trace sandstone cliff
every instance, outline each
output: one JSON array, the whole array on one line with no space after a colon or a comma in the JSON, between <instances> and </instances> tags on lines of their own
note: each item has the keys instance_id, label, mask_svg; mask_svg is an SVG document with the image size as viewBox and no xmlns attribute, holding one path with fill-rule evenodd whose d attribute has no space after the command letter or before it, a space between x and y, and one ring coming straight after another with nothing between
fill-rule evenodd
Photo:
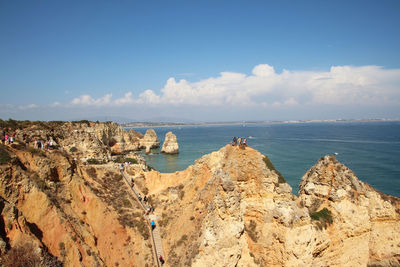
<instances>
[{"instance_id":1,"label":"sandstone cliff","mask_svg":"<svg viewBox=\"0 0 400 267\"><path fill-rule=\"evenodd\" d=\"M55 147L68 153L72 153L77 158L84 160L94 159L100 161L109 161L112 154L121 154L133 151L138 150L140 146L140 140L144 137L139 133L132 130L128 132L119 127L116 123L108 122L104 123L88 122L42 122L28 126L25 128L16 130L16 140L22 143L29 142L29 146L36 147L36 141L41 140L46 147L48 141L51 141Z\"/></svg>"},{"instance_id":2,"label":"sandstone cliff","mask_svg":"<svg viewBox=\"0 0 400 267\"><path fill-rule=\"evenodd\" d=\"M281 177L266 157L251 148L241 149L237 147L226 146L220 150L203 157L185 171L168 174L161 174L154 171L146 174L145 184L155 202L167 257L167 266L398 266L400 262L400 228L399 199L382 194L357 179L352 172L333 157L326 156L307 172L302 180L299 197L292 194L290 186Z\"/></svg>"},{"instance_id":3,"label":"sandstone cliff","mask_svg":"<svg viewBox=\"0 0 400 267\"><path fill-rule=\"evenodd\" d=\"M169 133L166 133L164 142L162 146L161 152L163 153L170 154L178 154L179 152L179 146L178 144L176 135L171 132L167 132Z\"/></svg>"},{"instance_id":4,"label":"sandstone cliff","mask_svg":"<svg viewBox=\"0 0 400 267\"><path fill-rule=\"evenodd\" d=\"M152 129L148 129L145 134L143 138L140 141L140 148L145 148L146 153L150 153L150 149L153 148L158 148L160 145L160 141L159 141L155 131Z\"/></svg>"},{"instance_id":5,"label":"sandstone cliff","mask_svg":"<svg viewBox=\"0 0 400 267\"><path fill-rule=\"evenodd\" d=\"M249 147L241 148L227 145L218 151L204 156L184 171L166 174L148 170L142 159L135 160L133 165L126 165L126 173L133 178L136 190L147 195L155 210L157 228L161 233L167 266L398 266L400 262L400 199L380 193L356 178L355 174L332 156L324 156L303 176L300 186L299 196L292 194L292 190L266 156ZM90 124L85 127L68 123L59 127L43 130L43 126L19 132L21 139L24 134L33 138L50 136L60 146L55 150L44 151L17 144L0 147L0 258L6 259L14 249L29 244L40 254L42 263L52 261L52 266L98 266L155 266L152 237L145 220L146 216L119 171L116 163L108 162L112 147L119 143L122 151L127 149L128 137L116 128ZM107 160L106 164L86 165L84 160L96 156ZM150 133L146 146L156 145L157 139ZM129 138L142 145L140 136L130 132ZM75 152L68 150L72 143L78 148ZM75 139L83 141L84 145L79 145Z\"/></svg>"},{"instance_id":6,"label":"sandstone cliff","mask_svg":"<svg viewBox=\"0 0 400 267\"><path fill-rule=\"evenodd\" d=\"M144 214L131 194L126 182L122 178L115 163L85 166L67 154L57 150L43 151L30 149L20 145L13 145L6 147L1 145L1 150L9 156L8 162L0 165L0 257L5 259L12 254L14 250L23 247L27 244L34 248L30 253L41 256L41 266L61 266L61 261L64 266L153 266L152 246L147 225L144 220ZM46 260L45 255L53 261Z\"/></svg>"}]
</instances>

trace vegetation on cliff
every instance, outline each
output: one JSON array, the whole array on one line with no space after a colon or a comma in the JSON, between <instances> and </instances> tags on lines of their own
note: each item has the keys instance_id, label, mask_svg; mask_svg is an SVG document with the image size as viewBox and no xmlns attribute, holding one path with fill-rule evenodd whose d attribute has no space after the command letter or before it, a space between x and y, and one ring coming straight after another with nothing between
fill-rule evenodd
<instances>
[{"instance_id":1,"label":"vegetation on cliff","mask_svg":"<svg viewBox=\"0 0 400 267\"><path fill-rule=\"evenodd\" d=\"M268 168L273 171L278 175L278 182L281 183L286 183L286 181L282 174L277 170L270 160L268 156L264 155L264 156L263 160Z\"/></svg>"},{"instance_id":2,"label":"vegetation on cliff","mask_svg":"<svg viewBox=\"0 0 400 267\"><path fill-rule=\"evenodd\" d=\"M0 145L0 164L4 164L9 162L11 159L8 152L7 151L5 146L4 145Z\"/></svg>"},{"instance_id":3,"label":"vegetation on cliff","mask_svg":"<svg viewBox=\"0 0 400 267\"><path fill-rule=\"evenodd\" d=\"M331 211L326 208L323 208L323 209L317 212L310 213L310 216L312 220L314 220L318 221L317 225L319 229L325 228L326 229L328 225L332 224L333 222L332 214Z\"/></svg>"},{"instance_id":4,"label":"vegetation on cliff","mask_svg":"<svg viewBox=\"0 0 400 267\"><path fill-rule=\"evenodd\" d=\"M64 265L56 257L52 255L45 249L41 249L39 253L31 243L25 243L25 244L14 247L10 249L7 254L3 255L1 258L0 265L7 267L37 267L41 266L50 267L60 267Z\"/></svg>"},{"instance_id":5,"label":"vegetation on cliff","mask_svg":"<svg viewBox=\"0 0 400 267\"><path fill-rule=\"evenodd\" d=\"M124 140L113 136L122 132L115 125L88 127L84 124L73 126L69 123L64 123L65 129L59 132L64 149L44 150L21 145L0 146L10 164L1 164L0 169L0 254L5 262L13 253L20 255L18 248L27 240L33 242L36 252L42 245L67 266L154 266L153 248L152 233L149 227L146 207L142 209L138 195L128 187L133 185L142 196L146 195L148 204L155 208L152 219L156 220L156 230L160 232L167 265L172 266L275 266L314 266L337 265L349 261L351 266L364 266L377 260L395 260L400 253L399 241L399 214L395 211L400 201L395 198L385 198L358 180L350 170L332 157L326 156L308 171L301 182L299 196L293 195L284 178L267 157L250 147L239 149L228 145L218 151L204 156L186 170L165 174L154 171L148 172L141 158L137 158L138 164L127 165L122 176L116 162L135 161L135 154L118 154L114 163L109 152L105 158L96 157L96 152L110 149L108 140L117 140L115 153L123 151ZM348 252L349 247L361 248L358 256ZM45 136L47 132L41 129L34 133ZM94 159L101 164L86 165ZM32 128L19 134L30 133ZM38 252L40 261L44 256Z\"/></svg>"}]
</instances>

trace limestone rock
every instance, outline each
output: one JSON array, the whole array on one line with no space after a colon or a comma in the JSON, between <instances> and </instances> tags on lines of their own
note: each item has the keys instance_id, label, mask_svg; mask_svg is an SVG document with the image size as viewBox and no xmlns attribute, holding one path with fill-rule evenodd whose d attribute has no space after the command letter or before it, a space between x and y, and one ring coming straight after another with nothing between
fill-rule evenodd
<instances>
[{"instance_id":1,"label":"limestone rock","mask_svg":"<svg viewBox=\"0 0 400 267\"><path fill-rule=\"evenodd\" d=\"M228 145L218 151L205 155L185 170L166 174L148 170L141 158L138 165L126 166L126 171L135 180L135 188L149 197L149 201L155 207L156 223L161 235L168 266L400 266L400 199L383 194L359 180L352 171L331 156L325 156L306 172L300 184L299 196L292 195L290 186L285 183L279 183L278 174L264 159L263 155L250 147L241 148ZM53 132L42 128L32 129L32 136L52 134L60 146L65 148L75 142L79 147L77 152L40 151L14 146L5 148L12 158L9 163L0 165L0 214L1 250L16 246L20 242L28 241L46 249L67 266L154 266L151 240L145 238L148 233L142 212L130 197L127 184L122 178L116 164L110 162L106 164L85 166L73 156L87 157L112 154L111 148L118 144L122 152L127 150L125 134L112 126L80 126L67 123ZM133 136L149 149L158 142L150 132L146 137ZM323 217L319 211L328 210ZM85 145L78 144L80 139Z\"/></svg>"},{"instance_id":2,"label":"limestone rock","mask_svg":"<svg viewBox=\"0 0 400 267\"><path fill-rule=\"evenodd\" d=\"M157 148L160 146L160 142L158 139L156 132L152 129L148 129L145 134L143 138L140 141L140 148L144 148L146 149L146 153L150 153L150 149L153 148Z\"/></svg>"},{"instance_id":3,"label":"limestone rock","mask_svg":"<svg viewBox=\"0 0 400 267\"><path fill-rule=\"evenodd\" d=\"M128 132L115 123L109 122L104 123L86 122L67 122L53 123L50 122L34 125L24 129L16 131L16 139L20 142L24 144L27 140L30 147L36 147L36 141L41 140L45 146L50 139L57 150L61 150L73 154L75 158L79 158L83 161L90 159L95 159L101 162L108 162L111 158L111 154L123 154L130 151L139 150L140 144L141 134L131 130Z\"/></svg>"},{"instance_id":4,"label":"limestone rock","mask_svg":"<svg viewBox=\"0 0 400 267\"><path fill-rule=\"evenodd\" d=\"M57 150L51 151L39 151L10 146L6 149L11 158L11 162L4 164L0 164L0 226L1 238L6 244L6 249L18 247L26 243L34 244L35 249L47 251L66 266L135 266L156 265L152 256L151 244L141 210L131 204L135 201L129 194L129 189L126 182L122 178L116 164L112 163L100 165L85 166L81 162L73 160L70 155ZM139 224L145 225L140 231L135 226ZM0 241L0 250L4 250L4 243ZM55 266L54 263L45 266ZM132 252L141 251L136 254Z\"/></svg>"},{"instance_id":5,"label":"limestone rock","mask_svg":"<svg viewBox=\"0 0 400 267\"><path fill-rule=\"evenodd\" d=\"M285 183L279 183L277 173L266 166L263 155L249 147L242 149L228 145L218 151L204 156L184 171L168 174L153 172L145 173L144 184L157 201L157 207L163 220L160 228L163 238L165 251L168 255L167 262L170 266L364 266L371 264L387 266L400 264L400 234L399 199L385 195L358 180L354 173L331 156L324 157L305 174L301 183L299 197L292 194L290 186ZM321 221L312 219L310 214L326 207L331 213L333 222L323 225Z\"/></svg>"},{"instance_id":6,"label":"limestone rock","mask_svg":"<svg viewBox=\"0 0 400 267\"><path fill-rule=\"evenodd\" d=\"M178 144L176 135L171 132L167 132L169 133L166 133L164 142L162 146L161 152L163 153L170 154L178 154L179 152L179 146Z\"/></svg>"}]
</instances>

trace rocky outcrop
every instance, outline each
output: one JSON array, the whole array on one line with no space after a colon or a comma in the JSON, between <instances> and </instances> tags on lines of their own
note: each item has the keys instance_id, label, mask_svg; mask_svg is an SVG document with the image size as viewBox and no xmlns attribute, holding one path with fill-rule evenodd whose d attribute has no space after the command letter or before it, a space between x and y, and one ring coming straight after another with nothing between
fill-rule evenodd
<instances>
[{"instance_id":1,"label":"rocky outcrop","mask_svg":"<svg viewBox=\"0 0 400 267\"><path fill-rule=\"evenodd\" d=\"M169 133L166 133L164 142L162 146L161 152L163 153L170 154L178 154L179 152L179 146L178 144L176 135L171 132L167 132Z\"/></svg>"},{"instance_id":2,"label":"rocky outcrop","mask_svg":"<svg viewBox=\"0 0 400 267\"><path fill-rule=\"evenodd\" d=\"M160 218L159 222L169 266L341 266L395 266L400 264L400 234L399 199L387 196L360 182L348 168L336 161L334 157L325 157L306 173L302 180L299 197L292 194L290 186L284 182L262 154L248 147L244 149L227 146L219 150L203 157L185 171L168 174L161 174L154 171L145 174L145 183L153 199L157 200L155 204Z\"/></svg>"},{"instance_id":3,"label":"rocky outcrop","mask_svg":"<svg viewBox=\"0 0 400 267\"><path fill-rule=\"evenodd\" d=\"M23 129L16 130L16 139L22 143L28 140L31 147L36 147L36 141L41 139L45 147L51 141L54 147L71 154L82 161L86 161L92 159L102 162L106 162L110 160L112 155L125 154L131 151L139 150L140 146L140 140L144 137L139 133L132 130L127 132L115 123L109 122L103 123L97 122L42 122Z\"/></svg>"},{"instance_id":4,"label":"rocky outcrop","mask_svg":"<svg viewBox=\"0 0 400 267\"><path fill-rule=\"evenodd\" d=\"M21 248L26 242L32 245L31 253L42 257L42 266L62 266L55 264L48 265L43 263L43 255L46 253L65 266L146 266L154 266L149 235L149 230L144 222L144 215L137 203L130 195L127 186L119 172L116 164L112 163L101 165L82 165L67 154L56 150L44 151L31 150L17 145L2 148L11 158L9 162L0 165L0 258L5 259L12 254L13 249Z\"/></svg>"},{"instance_id":5,"label":"rocky outcrop","mask_svg":"<svg viewBox=\"0 0 400 267\"><path fill-rule=\"evenodd\" d=\"M311 212L315 212L325 208L331 211L333 220L331 228L334 233L327 233L324 243L328 241L332 244L324 248L323 254L335 256L335 261L342 264L353 263L349 265L370 266L395 266L400 264L400 202L398 198L392 197L379 192L370 186L358 180L352 171L342 164L338 162L334 156L325 156L303 176L300 186L299 200ZM324 264L330 264L327 257L319 261ZM342 246L334 246L335 242L340 242Z\"/></svg>"},{"instance_id":6,"label":"rocky outcrop","mask_svg":"<svg viewBox=\"0 0 400 267\"><path fill-rule=\"evenodd\" d=\"M150 149L153 148L157 148L160 146L160 142L158 139L156 132L152 129L148 129L145 134L143 138L140 141L140 148L145 148L146 153L150 153Z\"/></svg>"},{"instance_id":7,"label":"rocky outcrop","mask_svg":"<svg viewBox=\"0 0 400 267\"><path fill-rule=\"evenodd\" d=\"M165 174L149 170L142 160L135 164L126 166L126 172L134 179L135 189L148 196L148 201L155 209L156 225L161 234L166 257L166 266L400 266L400 198L385 195L359 180L352 171L331 156L322 157L303 177L300 186L299 196L292 194L290 187L276 170L267 157L250 147L226 146L197 160L195 164L182 171ZM115 163L96 165L86 165L76 156L84 151L66 153L60 150L41 151L15 144L5 147L1 146L3 159L0 169L0 258L22 244L29 243L37 250L68 266L154 266L149 231L144 222L144 214L132 197ZM78 130L75 134L68 131L73 138L95 138L98 146L112 147L109 136L124 136L116 130L99 130L87 135L88 130L71 126L70 130ZM53 133L56 143L65 148L64 140L72 137L60 137L58 129ZM156 143L154 137L146 144L150 147Z\"/></svg>"}]
</instances>

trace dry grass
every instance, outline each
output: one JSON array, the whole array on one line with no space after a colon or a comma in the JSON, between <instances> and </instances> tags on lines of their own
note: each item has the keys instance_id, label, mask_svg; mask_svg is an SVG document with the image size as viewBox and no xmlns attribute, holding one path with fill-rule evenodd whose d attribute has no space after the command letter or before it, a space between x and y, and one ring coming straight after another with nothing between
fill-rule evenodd
<instances>
[{"instance_id":1,"label":"dry grass","mask_svg":"<svg viewBox=\"0 0 400 267\"><path fill-rule=\"evenodd\" d=\"M37 267L42 266L41 264L40 255L38 255L35 251L35 249L32 244L28 243L23 244L25 245L14 247L4 256L3 261L3 265L6 267L24 267L28 266L33 267Z\"/></svg>"}]
</instances>

